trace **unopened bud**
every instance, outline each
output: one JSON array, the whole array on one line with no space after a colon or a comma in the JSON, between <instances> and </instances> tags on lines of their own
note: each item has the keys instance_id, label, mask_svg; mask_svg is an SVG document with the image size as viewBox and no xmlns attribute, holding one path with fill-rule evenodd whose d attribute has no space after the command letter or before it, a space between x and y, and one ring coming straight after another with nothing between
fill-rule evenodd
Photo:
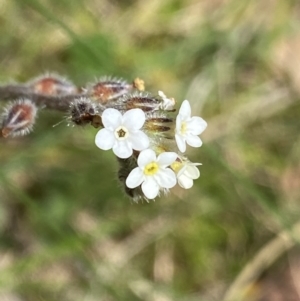
<instances>
[{"instance_id":1,"label":"unopened bud","mask_svg":"<svg viewBox=\"0 0 300 301\"><path fill-rule=\"evenodd\" d=\"M40 76L32 80L28 83L28 87L32 89L35 93L37 93L54 96L71 94L75 94L79 92L75 85L63 77L53 74L45 74L47 75Z\"/></svg>"},{"instance_id":2,"label":"unopened bud","mask_svg":"<svg viewBox=\"0 0 300 301\"><path fill-rule=\"evenodd\" d=\"M71 121L77 125L82 125L91 124L95 127L99 127L102 123L101 118L98 114L99 114L99 105L98 105L93 102L88 98L84 97L80 97L82 98L76 99L70 104L70 117Z\"/></svg>"},{"instance_id":3,"label":"unopened bud","mask_svg":"<svg viewBox=\"0 0 300 301\"><path fill-rule=\"evenodd\" d=\"M116 100L117 99L123 95L128 93L133 89L133 85L129 84L125 81L121 79L111 78L107 77L104 77L95 83L87 86L87 95L97 102L104 105L110 101Z\"/></svg>"},{"instance_id":4,"label":"unopened bud","mask_svg":"<svg viewBox=\"0 0 300 301\"><path fill-rule=\"evenodd\" d=\"M14 137L15 136L23 136L27 134L32 130L36 117L37 112L37 108L33 102L27 98L23 100L19 100L12 103L7 106L4 110L5 110L2 116L2 126L1 133L4 138L10 136Z\"/></svg>"},{"instance_id":5,"label":"unopened bud","mask_svg":"<svg viewBox=\"0 0 300 301\"><path fill-rule=\"evenodd\" d=\"M160 106L160 101L149 93L145 92L136 92L138 93L129 94L125 95L121 98L118 100L118 104L117 104L120 110L122 110L126 111L131 109L138 108L142 110L146 113L159 110Z\"/></svg>"},{"instance_id":6,"label":"unopened bud","mask_svg":"<svg viewBox=\"0 0 300 301\"><path fill-rule=\"evenodd\" d=\"M158 113L154 113L156 114L151 114L147 115L146 120L144 127L145 129L153 134L160 134L164 132L167 132L174 128L174 119L164 115L166 114Z\"/></svg>"}]
</instances>

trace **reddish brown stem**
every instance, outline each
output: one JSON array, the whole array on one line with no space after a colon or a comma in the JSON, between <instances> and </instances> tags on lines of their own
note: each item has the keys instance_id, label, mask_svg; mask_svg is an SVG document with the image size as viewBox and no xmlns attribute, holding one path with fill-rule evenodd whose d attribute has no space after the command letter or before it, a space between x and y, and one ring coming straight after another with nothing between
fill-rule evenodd
<instances>
[{"instance_id":1,"label":"reddish brown stem","mask_svg":"<svg viewBox=\"0 0 300 301\"><path fill-rule=\"evenodd\" d=\"M43 94L33 93L31 89L24 85L11 84L7 85L0 86L0 101L13 100L24 98L30 99L32 101L39 107L45 107L45 108L64 112L68 110L71 102L76 98L83 96L83 94L72 94L61 96L52 96Z\"/></svg>"}]
</instances>

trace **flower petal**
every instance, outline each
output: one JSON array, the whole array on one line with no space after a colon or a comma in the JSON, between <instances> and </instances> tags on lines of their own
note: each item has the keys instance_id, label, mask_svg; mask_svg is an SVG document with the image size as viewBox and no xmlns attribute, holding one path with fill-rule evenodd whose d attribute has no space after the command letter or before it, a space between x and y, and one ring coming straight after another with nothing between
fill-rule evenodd
<instances>
[{"instance_id":1,"label":"flower petal","mask_svg":"<svg viewBox=\"0 0 300 301\"><path fill-rule=\"evenodd\" d=\"M183 174L185 173L187 166L187 164L182 164L182 168L177 172L177 178L178 178Z\"/></svg>"},{"instance_id":2,"label":"flower petal","mask_svg":"<svg viewBox=\"0 0 300 301\"><path fill-rule=\"evenodd\" d=\"M191 114L191 108L190 104L188 100L184 100L181 106L179 111L179 115L181 115L184 120L185 118L185 120L189 118L190 118Z\"/></svg>"},{"instance_id":3,"label":"flower petal","mask_svg":"<svg viewBox=\"0 0 300 301\"><path fill-rule=\"evenodd\" d=\"M145 149L147 150L143 150L139 155L137 162L139 167L143 169L144 169L145 165L149 164L148 163L156 161L156 155L154 151L150 149Z\"/></svg>"},{"instance_id":4,"label":"flower petal","mask_svg":"<svg viewBox=\"0 0 300 301\"><path fill-rule=\"evenodd\" d=\"M95 138L95 143L97 147L103 150L108 150L112 148L114 144L115 140L115 138L112 132L105 128L100 130L99 130Z\"/></svg>"},{"instance_id":5,"label":"flower petal","mask_svg":"<svg viewBox=\"0 0 300 301\"><path fill-rule=\"evenodd\" d=\"M123 159L128 158L132 155L133 151L130 145L127 140L122 140L124 141L117 141L113 147L113 151L116 156Z\"/></svg>"},{"instance_id":6,"label":"flower petal","mask_svg":"<svg viewBox=\"0 0 300 301\"><path fill-rule=\"evenodd\" d=\"M187 189L191 188L193 185L193 180L185 175L186 174L182 174L182 175L178 177L178 183L182 188Z\"/></svg>"},{"instance_id":7,"label":"flower petal","mask_svg":"<svg viewBox=\"0 0 300 301\"><path fill-rule=\"evenodd\" d=\"M132 109L128 111L125 112L123 116L123 125L129 129L130 130L138 130L144 125L146 117L145 118L145 114L141 109L137 108L136 109Z\"/></svg>"},{"instance_id":8,"label":"flower petal","mask_svg":"<svg viewBox=\"0 0 300 301\"><path fill-rule=\"evenodd\" d=\"M142 186L142 190L145 195L148 199L153 199L158 195L159 191L159 186L156 182L152 177L147 177L145 181L143 182Z\"/></svg>"},{"instance_id":9,"label":"flower petal","mask_svg":"<svg viewBox=\"0 0 300 301\"><path fill-rule=\"evenodd\" d=\"M176 120L176 132L179 133L180 133L181 129L182 121L183 120L181 115L177 115Z\"/></svg>"},{"instance_id":10,"label":"flower petal","mask_svg":"<svg viewBox=\"0 0 300 301\"><path fill-rule=\"evenodd\" d=\"M142 171L138 166L131 171L126 180L126 186L129 188L135 188L139 186L145 180L144 175Z\"/></svg>"},{"instance_id":11,"label":"flower petal","mask_svg":"<svg viewBox=\"0 0 300 301\"><path fill-rule=\"evenodd\" d=\"M130 137L129 135L128 139L132 145L132 148L136 150L141 151L149 147L149 139L147 135L144 132L140 131L136 131L138 132L130 133Z\"/></svg>"},{"instance_id":12,"label":"flower petal","mask_svg":"<svg viewBox=\"0 0 300 301\"><path fill-rule=\"evenodd\" d=\"M160 154L157 159L157 163L162 167L166 167L172 164L177 159L178 155L174 152L164 152Z\"/></svg>"},{"instance_id":13,"label":"flower petal","mask_svg":"<svg viewBox=\"0 0 300 301\"><path fill-rule=\"evenodd\" d=\"M199 147L203 144L202 143L201 139L197 136L192 135L188 135L186 138L186 140L187 144L188 144L193 147Z\"/></svg>"},{"instance_id":14,"label":"flower petal","mask_svg":"<svg viewBox=\"0 0 300 301\"><path fill-rule=\"evenodd\" d=\"M158 95L162 98L167 98L163 91L158 91Z\"/></svg>"},{"instance_id":15,"label":"flower petal","mask_svg":"<svg viewBox=\"0 0 300 301\"><path fill-rule=\"evenodd\" d=\"M121 125L122 119L122 115L118 110L111 108L107 108L109 109L105 109L101 116L104 127L112 131L116 129L117 127Z\"/></svg>"},{"instance_id":16,"label":"flower petal","mask_svg":"<svg viewBox=\"0 0 300 301\"><path fill-rule=\"evenodd\" d=\"M204 121L201 117L195 116L191 118L191 120L187 122L187 130L193 135L199 135L206 129L207 125L206 121Z\"/></svg>"},{"instance_id":17,"label":"flower petal","mask_svg":"<svg viewBox=\"0 0 300 301\"><path fill-rule=\"evenodd\" d=\"M196 179L200 177L200 172L198 168L196 166L192 165L188 165L185 170L184 173L186 175L192 179Z\"/></svg>"},{"instance_id":18,"label":"flower petal","mask_svg":"<svg viewBox=\"0 0 300 301\"><path fill-rule=\"evenodd\" d=\"M186 147L185 138L178 134L175 134L175 137L177 145L179 150L183 153L186 151Z\"/></svg>"},{"instance_id":19,"label":"flower petal","mask_svg":"<svg viewBox=\"0 0 300 301\"><path fill-rule=\"evenodd\" d=\"M174 171L169 168L165 169L160 169L154 176L154 178L160 187L167 188L171 188L175 186L177 181L176 178Z\"/></svg>"}]
</instances>

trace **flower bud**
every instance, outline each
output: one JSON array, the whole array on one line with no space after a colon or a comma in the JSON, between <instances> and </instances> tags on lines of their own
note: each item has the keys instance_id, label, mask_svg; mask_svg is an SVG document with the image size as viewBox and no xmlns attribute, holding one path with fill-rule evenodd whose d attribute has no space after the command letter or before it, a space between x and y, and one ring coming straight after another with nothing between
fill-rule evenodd
<instances>
[{"instance_id":1,"label":"flower bud","mask_svg":"<svg viewBox=\"0 0 300 301\"><path fill-rule=\"evenodd\" d=\"M141 109L146 113L159 110L160 102L157 98L153 97L150 93L146 92L136 92L134 93L125 95L117 101L116 108L118 107L118 109L126 111L132 109L137 108Z\"/></svg>"},{"instance_id":2,"label":"flower bud","mask_svg":"<svg viewBox=\"0 0 300 301\"><path fill-rule=\"evenodd\" d=\"M173 98L167 98L163 92L159 91L158 95L154 96L148 92L144 92L138 91L140 92L134 92L130 94L127 94L118 99L118 100L114 107L124 111L129 110L134 108L138 108L142 109L146 113L157 111L174 112L177 110L174 109L175 101Z\"/></svg>"},{"instance_id":3,"label":"flower bud","mask_svg":"<svg viewBox=\"0 0 300 301\"><path fill-rule=\"evenodd\" d=\"M100 107L96 104L92 102L89 98L84 97L80 97L82 98L76 99L70 104L70 117L71 121L77 125L85 125L91 123L93 126L98 127L102 124L101 119L102 118L98 115Z\"/></svg>"},{"instance_id":4,"label":"flower bud","mask_svg":"<svg viewBox=\"0 0 300 301\"><path fill-rule=\"evenodd\" d=\"M18 136L23 136L27 134L31 131L35 121L37 112L37 108L33 102L27 98L23 100L19 100L12 103L7 106L4 110L5 110L2 116L2 124L1 133L4 138L11 136L13 137Z\"/></svg>"},{"instance_id":5,"label":"flower bud","mask_svg":"<svg viewBox=\"0 0 300 301\"><path fill-rule=\"evenodd\" d=\"M71 94L75 94L79 92L75 85L66 79L60 76L53 74L45 74L47 75L40 76L34 79L28 83L28 87L32 89L35 93L37 93L54 96Z\"/></svg>"},{"instance_id":6,"label":"flower bud","mask_svg":"<svg viewBox=\"0 0 300 301\"><path fill-rule=\"evenodd\" d=\"M152 133L153 134L167 132L174 128L174 119L167 116L164 116L166 115L161 113L157 113L155 114L148 114L146 118L146 123L145 121L144 129Z\"/></svg>"},{"instance_id":7,"label":"flower bud","mask_svg":"<svg viewBox=\"0 0 300 301\"><path fill-rule=\"evenodd\" d=\"M129 92L133 89L133 85L129 84L125 81L121 79L112 78L108 77L103 77L105 78L102 78L94 84L88 85L87 90L87 95L93 99L95 101L105 105L106 104L111 101L115 100L125 94Z\"/></svg>"}]
</instances>

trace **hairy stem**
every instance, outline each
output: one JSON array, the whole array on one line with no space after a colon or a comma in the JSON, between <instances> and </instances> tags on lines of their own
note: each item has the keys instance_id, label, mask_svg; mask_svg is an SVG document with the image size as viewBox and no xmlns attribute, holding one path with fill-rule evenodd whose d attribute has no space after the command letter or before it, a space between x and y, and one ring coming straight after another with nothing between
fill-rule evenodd
<instances>
[{"instance_id":1,"label":"hairy stem","mask_svg":"<svg viewBox=\"0 0 300 301\"><path fill-rule=\"evenodd\" d=\"M83 96L82 94L71 94L60 96L53 96L42 94L34 93L31 89L24 85L11 84L7 85L0 86L0 101L13 100L23 98L29 99L34 102L37 106L41 106L50 109L58 111L62 111L64 112L68 110L71 102L76 98Z\"/></svg>"}]
</instances>

